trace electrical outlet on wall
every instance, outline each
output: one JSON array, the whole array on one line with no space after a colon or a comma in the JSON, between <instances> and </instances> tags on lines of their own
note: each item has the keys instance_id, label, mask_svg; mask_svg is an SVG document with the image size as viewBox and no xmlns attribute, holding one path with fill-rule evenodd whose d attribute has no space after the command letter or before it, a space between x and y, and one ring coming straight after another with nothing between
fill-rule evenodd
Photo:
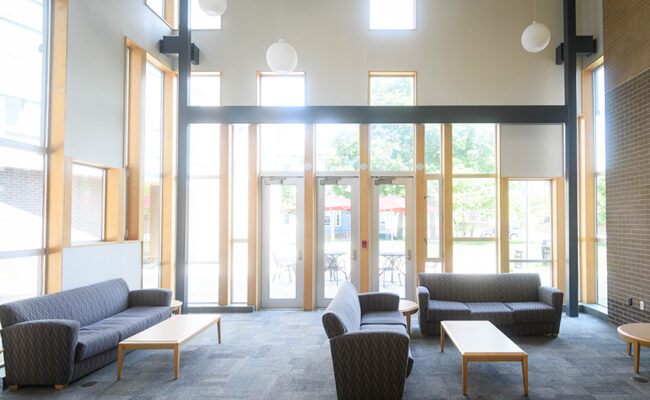
<instances>
[{"instance_id":1,"label":"electrical outlet on wall","mask_svg":"<svg viewBox=\"0 0 650 400\"><path fill-rule=\"evenodd\" d=\"M641 310L645 310L644 303L644 301L640 301L640 305L639 306Z\"/></svg>"}]
</instances>

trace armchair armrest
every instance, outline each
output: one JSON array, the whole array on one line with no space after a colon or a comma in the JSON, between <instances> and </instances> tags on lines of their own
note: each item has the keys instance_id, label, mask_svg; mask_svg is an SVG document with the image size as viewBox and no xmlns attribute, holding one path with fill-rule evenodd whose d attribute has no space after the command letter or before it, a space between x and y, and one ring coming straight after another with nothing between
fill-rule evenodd
<instances>
[{"instance_id":1,"label":"armchair armrest","mask_svg":"<svg viewBox=\"0 0 650 400\"><path fill-rule=\"evenodd\" d=\"M358 295L359 299L361 314L374 311L395 311L399 310L399 303L400 299L399 295L392 293L386 293L373 292L369 293L363 293Z\"/></svg>"},{"instance_id":2,"label":"armchair armrest","mask_svg":"<svg viewBox=\"0 0 650 400\"><path fill-rule=\"evenodd\" d=\"M335 337L330 340L330 346L337 391L337 397L341 399L362 398L370 399L375 398L395 399L402 398L405 381L409 373L409 338L406 333L379 331L360 331Z\"/></svg>"},{"instance_id":3,"label":"armchair armrest","mask_svg":"<svg viewBox=\"0 0 650 400\"><path fill-rule=\"evenodd\" d=\"M429 308L430 292L426 287L422 286L418 286L416 290L417 292L417 298L419 311L419 315L418 315L421 326L426 320L427 312Z\"/></svg>"},{"instance_id":4,"label":"armchair armrest","mask_svg":"<svg viewBox=\"0 0 650 400\"><path fill-rule=\"evenodd\" d=\"M6 376L5 380L8 385L67 385L73 376L74 360L80 326L79 321L67 320L36 320L18 323L2 329L1 333L4 349Z\"/></svg>"},{"instance_id":5,"label":"armchair armrest","mask_svg":"<svg viewBox=\"0 0 650 400\"><path fill-rule=\"evenodd\" d=\"M141 289L137 290L133 290L129 292L129 307L142 306L158 306L169 307L171 303L172 291L167 289Z\"/></svg>"}]
</instances>

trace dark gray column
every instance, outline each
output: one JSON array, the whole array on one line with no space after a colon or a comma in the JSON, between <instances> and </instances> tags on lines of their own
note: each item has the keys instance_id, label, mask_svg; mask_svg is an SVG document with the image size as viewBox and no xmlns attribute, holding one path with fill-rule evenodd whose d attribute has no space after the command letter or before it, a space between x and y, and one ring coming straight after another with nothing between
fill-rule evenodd
<instances>
[{"instance_id":1,"label":"dark gray column","mask_svg":"<svg viewBox=\"0 0 650 400\"><path fill-rule=\"evenodd\" d=\"M191 33L189 28L190 20L190 0L179 0L179 46L178 69L178 137L177 170L178 176L177 180L176 251L176 298L183 301L183 312L186 312L188 295L187 284L187 230L188 210L187 206L188 200L188 161L189 157L188 136L188 112L189 100L188 91L191 68Z\"/></svg>"},{"instance_id":2,"label":"dark gray column","mask_svg":"<svg viewBox=\"0 0 650 400\"><path fill-rule=\"evenodd\" d=\"M578 146L576 88L576 0L564 0L564 75L566 116L565 129L565 160L566 234L566 314L571 317L578 317L579 262L578 223Z\"/></svg>"}]
</instances>

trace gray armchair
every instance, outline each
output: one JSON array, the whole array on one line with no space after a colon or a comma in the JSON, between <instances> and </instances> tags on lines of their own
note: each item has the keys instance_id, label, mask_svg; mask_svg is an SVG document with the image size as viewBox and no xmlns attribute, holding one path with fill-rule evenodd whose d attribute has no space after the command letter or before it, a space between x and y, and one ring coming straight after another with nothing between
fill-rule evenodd
<instances>
[{"instance_id":1,"label":"gray armchair","mask_svg":"<svg viewBox=\"0 0 650 400\"><path fill-rule=\"evenodd\" d=\"M413 359L409 348L410 338L406 331L406 322L404 317L399 311L399 296L389 293L372 293L358 294L352 284L346 281L340 287L336 295L323 315L322 322L329 339L338 399L401 399L406 378L410 375L413 364Z\"/></svg>"}]
</instances>

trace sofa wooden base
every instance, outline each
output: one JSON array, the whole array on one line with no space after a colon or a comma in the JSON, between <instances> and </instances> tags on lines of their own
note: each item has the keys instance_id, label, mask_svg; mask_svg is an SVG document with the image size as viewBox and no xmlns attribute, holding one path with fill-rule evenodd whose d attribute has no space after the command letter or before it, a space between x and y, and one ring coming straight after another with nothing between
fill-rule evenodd
<instances>
[{"instance_id":1,"label":"sofa wooden base","mask_svg":"<svg viewBox=\"0 0 650 400\"><path fill-rule=\"evenodd\" d=\"M68 385L66 384L64 385L54 385L55 390L61 390L65 389Z\"/></svg>"},{"instance_id":2,"label":"sofa wooden base","mask_svg":"<svg viewBox=\"0 0 650 400\"><path fill-rule=\"evenodd\" d=\"M10 385L8 386L9 390L15 391L18 390L18 385Z\"/></svg>"}]
</instances>

